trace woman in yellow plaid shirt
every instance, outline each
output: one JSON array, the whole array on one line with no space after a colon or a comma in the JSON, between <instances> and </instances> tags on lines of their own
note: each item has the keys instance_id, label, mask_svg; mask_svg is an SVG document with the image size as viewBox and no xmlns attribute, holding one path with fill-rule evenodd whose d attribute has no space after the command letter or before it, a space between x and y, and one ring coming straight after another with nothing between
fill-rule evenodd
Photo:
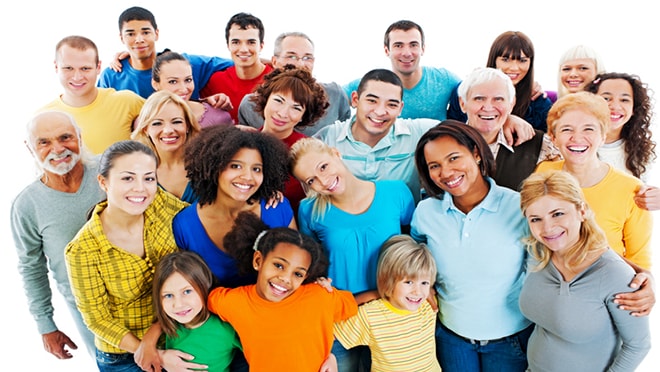
<instances>
[{"instance_id":1,"label":"woman in yellow plaid shirt","mask_svg":"<svg viewBox=\"0 0 660 372\"><path fill-rule=\"evenodd\" d=\"M153 151L143 144L131 140L114 143L104 152L99 161L99 184L107 195L107 199L96 206L89 220L65 249L65 254L69 277L78 307L88 328L94 333L97 352L97 364L100 371L143 371L134 361L133 354L137 349L144 334L152 323L154 315L151 292L155 267L163 256L177 250L172 231L172 219L186 204L170 194L158 188L156 175L157 159Z\"/></svg>"}]
</instances>

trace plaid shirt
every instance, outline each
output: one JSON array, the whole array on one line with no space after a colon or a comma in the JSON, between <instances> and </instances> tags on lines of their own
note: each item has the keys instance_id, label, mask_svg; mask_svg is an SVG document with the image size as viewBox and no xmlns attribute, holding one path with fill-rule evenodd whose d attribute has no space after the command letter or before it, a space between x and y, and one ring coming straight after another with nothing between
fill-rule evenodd
<instances>
[{"instance_id":1,"label":"plaid shirt","mask_svg":"<svg viewBox=\"0 0 660 372\"><path fill-rule=\"evenodd\" d=\"M172 220L178 211L188 205L172 195L159 189L154 200L144 213L144 242L145 258L139 257L111 244L104 233L99 215L107 206L107 201L97 204L92 217L83 227L65 249L66 262L72 289L79 309L87 326L95 335L95 345L101 351L111 353L126 353L117 346L126 334L131 333L141 339L153 321L154 316L151 291L155 268L161 257L178 249L172 233Z\"/></svg>"}]
</instances>

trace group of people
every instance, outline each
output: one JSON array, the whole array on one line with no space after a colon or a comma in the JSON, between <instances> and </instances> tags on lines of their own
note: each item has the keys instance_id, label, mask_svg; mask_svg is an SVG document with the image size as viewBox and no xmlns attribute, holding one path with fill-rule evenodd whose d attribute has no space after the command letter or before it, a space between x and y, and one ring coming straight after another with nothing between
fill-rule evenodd
<instances>
[{"instance_id":1,"label":"group of people","mask_svg":"<svg viewBox=\"0 0 660 372\"><path fill-rule=\"evenodd\" d=\"M656 156L651 134L652 104L647 86L634 74L606 72L597 54L583 45L571 49L561 58L558 92L545 92L534 79L534 46L523 32L506 32L495 38L486 64L462 79L446 69L420 65L426 39L420 25L408 20L395 21L385 32L384 45L392 69L374 69L346 85L319 82L313 77L314 43L301 31L278 35L271 60L261 59L265 28L256 16L242 12L231 17L224 32L231 60L155 49L159 31L153 13L133 6L119 16L120 38L127 48L111 66L101 71L96 45L85 36L66 36L56 46L55 65L64 93L38 110L28 123L25 142L42 173L12 203L11 225L28 302L47 351L65 360L78 345L54 323L48 275L51 271L85 345L101 371L180 371L194 369L214 371L337 371L634 370L650 350L649 314L655 302L651 269L652 210L660 209L660 188L645 183Z\"/></svg>"}]
</instances>

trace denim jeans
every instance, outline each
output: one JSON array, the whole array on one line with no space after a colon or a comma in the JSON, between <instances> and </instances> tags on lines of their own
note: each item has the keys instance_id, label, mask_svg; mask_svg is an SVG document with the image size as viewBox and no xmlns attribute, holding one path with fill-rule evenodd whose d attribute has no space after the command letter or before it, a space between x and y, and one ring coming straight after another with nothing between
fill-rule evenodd
<instances>
[{"instance_id":1,"label":"denim jeans","mask_svg":"<svg viewBox=\"0 0 660 372\"><path fill-rule=\"evenodd\" d=\"M359 346L349 349L345 349L338 340L335 340L332 347L331 352L337 358L338 372L369 372L371 369L371 356L369 348L366 346Z\"/></svg>"},{"instance_id":2,"label":"denim jeans","mask_svg":"<svg viewBox=\"0 0 660 372\"><path fill-rule=\"evenodd\" d=\"M524 372L527 368L527 362L526 353L528 340L534 327L532 325L515 334L493 341L485 343L473 343L454 333L439 322L436 331L436 354L443 372Z\"/></svg>"},{"instance_id":3,"label":"denim jeans","mask_svg":"<svg viewBox=\"0 0 660 372\"><path fill-rule=\"evenodd\" d=\"M142 372L143 370L138 366L134 360L134 355L131 353L123 353L119 354L103 352L97 349L96 352L96 362L100 372Z\"/></svg>"}]
</instances>

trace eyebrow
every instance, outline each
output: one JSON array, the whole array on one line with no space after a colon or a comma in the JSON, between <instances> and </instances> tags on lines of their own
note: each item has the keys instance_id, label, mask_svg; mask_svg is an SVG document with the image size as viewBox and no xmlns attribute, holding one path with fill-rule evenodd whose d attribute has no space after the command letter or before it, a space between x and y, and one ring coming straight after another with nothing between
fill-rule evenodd
<instances>
[{"instance_id":1,"label":"eyebrow","mask_svg":"<svg viewBox=\"0 0 660 372\"><path fill-rule=\"evenodd\" d=\"M282 257L276 256L273 258L278 259L290 265L290 262L284 258ZM307 272L308 270L307 268L303 267L297 267L297 269Z\"/></svg>"}]
</instances>

